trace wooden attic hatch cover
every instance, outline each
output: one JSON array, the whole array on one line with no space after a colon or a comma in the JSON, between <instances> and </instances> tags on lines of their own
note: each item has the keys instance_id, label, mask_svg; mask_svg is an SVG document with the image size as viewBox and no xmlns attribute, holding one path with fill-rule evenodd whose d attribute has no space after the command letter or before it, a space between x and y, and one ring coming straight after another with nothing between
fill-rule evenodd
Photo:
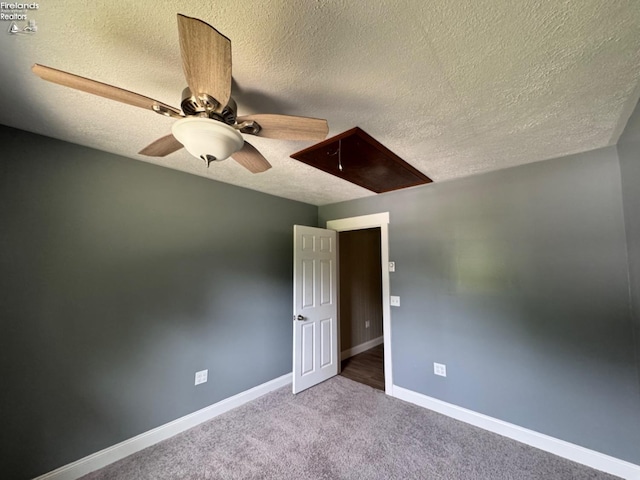
<instances>
[{"instance_id":1,"label":"wooden attic hatch cover","mask_svg":"<svg viewBox=\"0 0 640 480\"><path fill-rule=\"evenodd\" d=\"M431 179L399 157L357 126L336 136L291 155L292 158L377 193L381 193L424 184L431 183Z\"/></svg>"}]
</instances>

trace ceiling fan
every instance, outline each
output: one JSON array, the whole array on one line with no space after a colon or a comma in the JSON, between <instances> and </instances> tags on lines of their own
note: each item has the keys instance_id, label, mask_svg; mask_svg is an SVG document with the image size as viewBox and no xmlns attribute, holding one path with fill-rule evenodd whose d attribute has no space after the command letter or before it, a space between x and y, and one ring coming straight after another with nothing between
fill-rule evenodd
<instances>
[{"instance_id":1,"label":"ceiling fan","mask_svg":"<svg viewBox=\"0 0 640 480\"><path fill-rule=\"evenodd\" d=\"M152 110L160 114L178 119L172 126L172 133L155 141L143 149L139 153L147 156L162 157L185 147L190 154L207 162L220 161L230 157L253 173L260 173L272 167L262 154L244 139L240 133L276 139L321 141L329 134L327 120L313 118L272 114L260 114L236 116L237 104L231 97L232 74L231 69L231 41L204 21L178 14L179 39L184 73L188 86L182 93L181 110L145 96L123 89L39 64L33 66L32 71L44 80L138 107Z\"/></svg>"}]
</instances>

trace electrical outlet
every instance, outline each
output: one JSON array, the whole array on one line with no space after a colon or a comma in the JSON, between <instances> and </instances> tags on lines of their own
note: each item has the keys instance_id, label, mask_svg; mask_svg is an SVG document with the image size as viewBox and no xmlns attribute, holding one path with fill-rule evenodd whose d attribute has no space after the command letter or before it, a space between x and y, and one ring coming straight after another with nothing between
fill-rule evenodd
<instances>
[{"instance_id":1,"label":"electrical outlet","mask_svg":"<svg viewBox=\"0 0 640 480\"><path fill-rule=\"evenodd\" d=\"M389 272L395 272L395 263L394 261L390 261L389 264Z\"/></svg>"},{"instance_id":2,"label":"electrical outlet","mask_svg":"<svg viewBox=\"0 0 640 480\"><path fill-rule=\"evenodd\" d=\"M437 375L445 377L447 376L446 371L446 366L447 365L434 362L434 374Z\"/></svg>"},{"instance_id":3,"label":"electrical outlet","mask_svg":"<svg viewBox=\"0 0 640 480\"><path fill-rule=\"evenodd\" d=\"M393 306L400 306L400 297L398 296L392 296L394 295L390 296L390 305Z\"/></svg>"},{"instance_id":4,"label":"electrical outlet","mask_svg":"<svg viewBox=\"0 0 640 480\"><path fill-rule=\"evenodd\" d=\"M365 321L365 328L370 328L370 321Z\"/></svg>"},{"instance_id":5,"label":"electrical outlet","mask_svg":"<svg viewBox=\"0 0 640 480\"><path fill-rule=\"evenodd\" d=\"M203 370L195 373L195 385L198 385L207 382L208 376L208 370Z\"/></svg>"}]
</instances>

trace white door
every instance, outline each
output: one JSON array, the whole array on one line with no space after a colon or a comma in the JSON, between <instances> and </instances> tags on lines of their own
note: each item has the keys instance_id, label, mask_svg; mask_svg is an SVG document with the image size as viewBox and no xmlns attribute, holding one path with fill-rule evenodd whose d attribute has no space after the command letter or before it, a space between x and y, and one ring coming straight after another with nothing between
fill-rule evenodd
<instances>
[{"instance_id":1,"label":"white door","mask_svg":"<svg viewBox=\"0 0 640 480\"><path fill-rule=\"evenodd\" d=\"M336 231L295 225L294 230L293 347L293 394L298 393L338 374L337 320Z\"/></svg>"}]
</instances>

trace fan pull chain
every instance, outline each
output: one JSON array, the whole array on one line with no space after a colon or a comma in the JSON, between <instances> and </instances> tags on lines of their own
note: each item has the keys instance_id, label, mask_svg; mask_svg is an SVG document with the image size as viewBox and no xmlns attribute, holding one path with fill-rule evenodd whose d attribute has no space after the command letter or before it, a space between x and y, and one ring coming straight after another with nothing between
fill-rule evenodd
<instances>
[{"instance_id":1,"label":"fan pull chain","mask_svg":"<svg viewBox=\"0 0 640 480\"><path fill-rule=\"evenodd\" d=\"M327 155L331 156L338 155L338 169L341 173L343 171L343 167L341 161L341 139L339 139L339 143L338 150L333 152L334 153L327 152Z\"/></svg>"}]
</instances>

